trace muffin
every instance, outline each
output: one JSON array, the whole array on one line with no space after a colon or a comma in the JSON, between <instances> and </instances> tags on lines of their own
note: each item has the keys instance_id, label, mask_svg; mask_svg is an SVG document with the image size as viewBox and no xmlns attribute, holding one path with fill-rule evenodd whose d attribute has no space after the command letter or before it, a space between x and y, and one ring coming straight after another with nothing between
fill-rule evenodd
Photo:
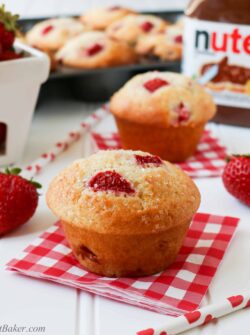
<instances>
[{"instance_id":1,"label":"muffin","mask_svg":"<svg viewBox=\"0 0 250 335\"><path fill-rule=\"evenodd\" d=\"M34 25L32 29L26 33L26 39L29 44L42 50L50 50L55 51L62 47L67 40L72 37L84 31L85 28L83 24L77 20L73 18L53 18L55 19L50 19L42 21Z\"/></svg>"},{"instance_id":2,"label":"muffin","mask_svg":"<svg viewBox=\"0 0 250 335\"><path fill-rule=\"evenodd\" d=\"M48 205L60 220L70 247L81 265L90 271L100 275L115 277L128 277L150 275L163 270L173 263L178 253L192 218L200 203L200 194L192 180L179 168L173 165L147 153L139 151L111 150L113 151L100 151L96 154L84 159L78 160L64 170L51 182L46 196Z\"/></svg>"},{"instance_id":3,"label":"muffin","mask_svg":"<svg viewBox=\"0 0 250 335\"><path fill-rule=\"evenodd\" d=\"M34 25L31 30L28 31L25 38L28 44L45 52L49 55L52 63L52 67L55 67L54 59L54 55L57 50L62 47L67 40L72 37L84 31L85 27L80 21L73 18L55 18L42 21Z\"/></svg>"},{"instance_id":4,"label":"muffin","mask_svg":"<svg viewBox=\"0 0 250 335\"><path fill-rule=\"evenodd\" d=\"M167 26L167 22L160 18L156 16L152 15L128 15L122 19L112 24L107 28L107 32L110 37L120 41L124 41L132 45L135 45L140 37L157 33L163 30Z\"/></svg>"},{"instance_id":5,"label":"muffin","mask_svg":"<svg viewBox=\"0 0 250 335\"><path fill-rule=\"evenodd\" d=\"M126 149L141 150L146 151L172 162L182 162L193 154L203 133L204 127L208 120L214 116L216 108L212 98L201 85L187 77L176 73L154 71L137 75L130 80L117 92L112 97L110 103L110 111L114 115L120 135L122 147Z\"/></svg>"},{"instance_id":6,"label":"muffin","mask_svg":"<svg viewBox=\"0 0 250 335\"><path fill-rule=\"evenodd\" d=\"M116 6L110 6L112 7L98 8L92 9L85 13L80 17L80 20L89 27L93 29L94 30L104 30L110 25L116 21L120 19L121 19L129 14L136 13L132 10L124 7Z\"/></svg>"},{"instance_id":7,"label":"muffin","mask_svg":"<svg viewBox=\"0 0 250 335\"><path fill-rule=\"evenodd\" d=\"M90 69L93 68L102 68L133 63L136 63L136 55L133 49L125 43L112 40L103 32L98 31L94 31L90 32L85 32L70 40L57 52L55 59L61 64L69 67Z\"/></svg>"},{"instance_id":8,"label":"muffin","mask_svg":"<svg viewBox=\"0 0 250 335\"><path fill-rule=\"evenodd\" d=\"M182 56L182 26L175 24L177 25L171 25L167 27L164 31L158 34L146 36L142 37L138 42L136 46L136 51L139 55L144 57L147 59L159 59L164 61L167 60L180 60Z\"/></svg>"}]
</instances>

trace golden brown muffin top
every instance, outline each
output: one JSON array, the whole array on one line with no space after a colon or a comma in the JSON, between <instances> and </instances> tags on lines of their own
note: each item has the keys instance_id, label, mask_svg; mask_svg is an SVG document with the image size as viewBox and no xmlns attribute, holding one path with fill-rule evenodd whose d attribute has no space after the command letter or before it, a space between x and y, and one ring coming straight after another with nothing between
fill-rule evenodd
<instances>
[{"instance_id":1,"label":"golden brown muffin top","mask_svg":"<svg viewBox=\"0 0 250 335\"><path fill-rule=\"evenodd\" d=\"M111 234L134 234L159 232L189 221L198 208L200 201L199 191L191 179L179 168L157 157L141 151L121 150L112 150L110 151L101 151L87 158L76 161L54 178L49 187L47 194L47 202L52 211L62 220L100 233Z\"/></svg>"},{"instance_id":2,"label":"golden brown muffin top","mask_svg":"<svg viewBox=\"0 0 250 335\"><path fill-rule=\"evenodd\" d=\"M131 9L119 6L111 6L109 7L99 8L95 8L91 9L82 15L80 18L81 21L93 29L100 30L104 30L110 25L116 21L120 19L121 19L129 14L136 13Z\"/></svg>"},{"instance_id":3,"label":"golden brown muffin top","mask_svg":"<svg viewBox=\"0 0 250 335\"><path fill-rule=\"evenodd\" d=\"M166 72L153 71L137 75L131 79L119 90L111 97L110 108L111 112L122 119L143 124L155 125L161 127L185 125L195 125L206 122L213 117L216 111L216 107L210 94L206 92L204 88L199 84L191 79L181 74Z\"/></svg>"},{"instance_id":4,"label":"golden brown muffin top","mask_svg":"<svg viewBox=\"0 0 250 335\"><path fill-rule=\"evenodd\" d=\"M128 43L133 45L137 43L138 39L143 36L157 33L163 30L169 23L157 16L153 15L132 14L126 16L120 20L116 21L107 28L107 34L112 38L120 41L124 41Z\"/></svg>"},{"instance_id":5,"label":"golden brown muffin top","mask_svg":"<svg viewBox=\"0 0 250 335\"><path fill-rule=\"evenodd\" d=\"M99 68L113 66L121 64L125 64L134 63L136 60L136 56L134 50L130 46L123 42L114 41L103 32L99 31L88 31L90 32L85 32L71 39L57 52L55 57L57 61L69 66L80 68Z\"/></svg>"},{"instance_id":6,"label":"golden brown muffin top","mask_svg":"<svg viewBox=\"0 0 250 335\"><path fill-rule=\"evenodd\" d=\"M165 28L162 32L155 34L151 35L147 35L140 38L136 46L136 52L140 55L145 56L143 57L148 57L152 56L157 57L163 60L180 60L182 55L182 42L183 28L178 23L174 25L170 25Z\"/></svg>"},{"instance_id":7,"label":"golden brown muffin top","mask_svg":"<svg viewBox=\"0 0 250 335\"><path fill-rule=\"evenodd\" d=\"M44 20L34 25L28 32L26 36L26 39L29 44L38 48L48 50L57 50L69 39L77 35L86 30L86 27L78 20L73 18L67 17L62 17L60 18L56 18L52 19Z\"/></svg>"}]
</instances>

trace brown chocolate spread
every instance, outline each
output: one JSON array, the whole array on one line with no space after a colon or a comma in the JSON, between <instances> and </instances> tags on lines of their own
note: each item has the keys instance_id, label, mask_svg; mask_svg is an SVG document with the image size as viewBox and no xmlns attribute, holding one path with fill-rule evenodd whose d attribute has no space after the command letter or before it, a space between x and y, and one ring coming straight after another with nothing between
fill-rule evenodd
<instances>
[{"instance_id":1,"label":"brown chocolate spread","mask_svg":"<svg viewBox=\"0 0 250 335\"><path fill-rule=\"evenodd\" d=\"M237 97L234 104L233 96L229 103L225 102L227 95L223 96L223 100L217 100L218 112L214 120L216 122L234 124L244 126L250 126L250 61L250 0L191 0L186 10L186 15L188 19L195 19L188 22L191 28L186 26L189 35L186 36L185 44L191 43L190 32L194 33L193 45L186 49L186 61L184 57L184 73L193 75L192 71L197 67L197 72L201 75L208 71L210 67L218 63L218 73L209 81L216 84L224 82L241 85L243 93ZM200 60L204 54L204 62ZM193 63L188 57L193 58ZM211 29L211 23L215 25ZM192 64L192 70L188 69ZM237 91L233 92L236 96ZM206 23L208 28L206 30Z\"/></svg>"},{"instance_id":2,"label":"brown chocolate spread","mask_svg":"<svg viewBox=\"0 0 250 335\"><path fill-rule=\"evenodd\" d=\"M228 62L228 57L224 57L220 62L216 63L209 63L204 65L201 70L201 74L203 74L207 72L211 66L216 65L218 65L218 73L215 77L210 80L215 83L228 82L235 83L233 84L245 85L250 78L250 68L234 65L230 65Z\"/></svg>"}]
</instances>

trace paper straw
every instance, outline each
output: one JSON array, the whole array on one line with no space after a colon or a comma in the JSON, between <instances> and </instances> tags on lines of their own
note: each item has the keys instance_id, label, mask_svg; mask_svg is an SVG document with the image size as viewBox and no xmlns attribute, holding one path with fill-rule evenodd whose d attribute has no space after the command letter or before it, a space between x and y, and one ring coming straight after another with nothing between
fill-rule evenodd
<instances>
[{"instance_id":1,"label":"paper straw","mask_svg":"<svg viewBox=\"0 0 250 335\"><path fill-rule=\"evenodd\" d=\"M108 108L104 105L95 112L81 122L77 128L69 132L65 138L58 142L53 145L51 149L44 153L37 159L23 169L22 173L21 173L23 177L29 179L33 177L40 172L51 162L63 152L65 151L74 143L96 126L99 122L103 120L108 113Z\"/></svg>"},{"instance_id":2,"label":"paper straw","mask_svg":"<svg viewBox=\"0 0 250 335\"><path fill-rule=\"evenodd\" d=\"M250 306L250 292L246 292L244 293L229 297L221 301L221 302L209 305L197 310L183 314L183 315L174 319L165 325L161 327L157 328L150 328L139 331L135 334L140 335L171 335L178 334L196 327L207 324L211 321L229 314L239 310Z\"/></svg>"}]
</instances>

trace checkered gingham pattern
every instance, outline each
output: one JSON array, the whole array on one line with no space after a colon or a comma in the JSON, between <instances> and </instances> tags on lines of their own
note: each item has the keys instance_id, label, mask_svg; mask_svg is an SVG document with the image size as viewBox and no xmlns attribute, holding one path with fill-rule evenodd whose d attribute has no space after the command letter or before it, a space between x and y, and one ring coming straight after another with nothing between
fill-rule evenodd
<instances>
[{"instance_id":1,"label":"checkered gingham pattern","mask_svg":"<svg viewBox=\"0 0 250 335\"><path fill-rule=\"evenodd\" d=\"M238 224L238 218L227 217L198 213L194 217L182 247L176 260L167 270L156 275L138 278L110 278L98 276L88 272L82 268L74 257L66 241L61 225L57 223L51 227L26 248L20 257L14 259L7 264L8 268L26 275L49 280L77 288L123 302L161 313L176 316L195 309L198 307L207 290L209 285L215 274Z\"/></svg>"},{"instance_id":2,"label":"checkered gingham pattern","mask_svg":"<svg viewBox=\"0 0 250 335\"><path fill-rule=\"evenodd\" d=\"M220 176L222 172L225 165L226 152L226 148L219 143L218 139L212 137L209 130L205 130L194 156L190 158L186 161L178 165L193 178L200 177L211 177ZM119 136L117 133L99 133L93 132L92 137L94 144L94 148L98 150L117 149L121 148Z\"/></svg>"}]
</instances>

